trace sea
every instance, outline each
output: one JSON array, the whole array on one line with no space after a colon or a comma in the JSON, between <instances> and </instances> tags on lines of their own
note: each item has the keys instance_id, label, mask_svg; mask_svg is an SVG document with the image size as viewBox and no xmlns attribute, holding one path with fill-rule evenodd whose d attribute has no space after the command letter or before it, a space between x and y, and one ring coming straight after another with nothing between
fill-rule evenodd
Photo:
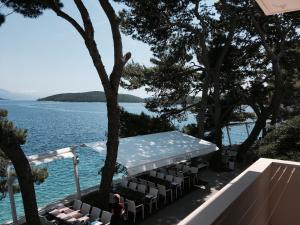
<instances>
[{"instance_id":1,"label":"sea","mask_svg":"<svg viewBox=\"0 0 300 225\"><path fill-rule=\"evenodd\" d=\"M66 147L79 145L85 143L106 140L107 126L107 115L105 103L79 103L57 102L29 101L18 101L0 100L0 108L8 110L8 117L17 127L27 129L27 142L22 147L26 155L30 155L37 154ZM66 159L54 161L40 166L47 168L49 175L46 181L40 185L35 185L38 207L41 207L58 200L68 195L75 193L75 182L73 174L73 165L71 159ZM76 152L79 157L79 171L81 190L85 189L99 184L101 176L97 173L103 165L104 155L87 148L78 148ZM230 134L232 144L240 143L247 137L247 133L245 125L230 127ZM11 213L9 200L8 196L0 201L0 225L11 218ZM129 112L137 114L143 112L150 115L156 115L146 109L143 103L121 103L120 105ZM15 194L18 217L24 215L23 208L22 199L20 194ZM195 122L194 115L188 115L186 121L172 121L178 129L189 123ZM225 145L228 144L228 136L224 129L223 141ZM252 128L250 125L250 132Z\"/></svg>"}]
</instances>

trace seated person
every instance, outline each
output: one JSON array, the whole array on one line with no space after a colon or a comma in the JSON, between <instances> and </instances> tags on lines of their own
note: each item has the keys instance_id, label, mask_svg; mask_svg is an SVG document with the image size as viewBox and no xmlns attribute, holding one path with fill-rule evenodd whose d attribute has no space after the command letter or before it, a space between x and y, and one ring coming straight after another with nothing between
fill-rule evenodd
<instances>
[{"instance_id":1,"label":"seated person","mask_svg":"<svg viewBox=\"0 0 300 225\"><path fill-rule=\"evenodd\" d=\"M123 220L124 208L124 203L121 203L120 200L120 195L118 194L114 194L114 198L115 202L112 207L112 215L110 223L110 225L122 225Z\"/></svg>"}]
</instances>

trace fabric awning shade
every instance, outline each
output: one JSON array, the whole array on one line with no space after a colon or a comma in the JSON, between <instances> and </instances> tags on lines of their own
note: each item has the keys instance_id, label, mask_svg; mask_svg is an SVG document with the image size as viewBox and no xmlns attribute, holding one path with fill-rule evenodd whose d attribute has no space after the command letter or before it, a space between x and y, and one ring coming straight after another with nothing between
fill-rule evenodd
<instances>
[{"instance_id":1,"label":"fabric awning shade","mask_svg":"<svg viewBox=\"0 0 300 225\"><path fill-rule=\"evenodd\" d=\"M298 0L256 0L256 1L259 5L266 15L271 15L279 13L283 13L288 12L300 10L300 1Z\"/></svg>"},{"instance_id":2,"label":"fabric awning shade","mask_svg":"<svg viewBox=\"0 0 300 225\"><path fill-rule=\"evenodd\" d=\"M165 132L126 138L121 138L120 140L118 156L118 162L125 166L129 175L134 175L181 161L187 159L208 154L218 150L215 144L199 139L177 131L172 131L170 132ZM90 143L83 145L93 149L101 153L106 153L106 141Z\"/></svg>"},{"instance_id":3,"label":"fabric awning shade","mask_svg":"<svg viewBox=\"0 0 300 225\"><path fill-rule=\"evenodd\" d=\"M27 157L30 164L33 165L39 165L44 163L48 163L53 161L63 159L76 157L75 156L71 147L69 147L67 148L59 149L54 151L50 151L46 153L39 154L33 155Z\"/></svg>"}]
</instances>

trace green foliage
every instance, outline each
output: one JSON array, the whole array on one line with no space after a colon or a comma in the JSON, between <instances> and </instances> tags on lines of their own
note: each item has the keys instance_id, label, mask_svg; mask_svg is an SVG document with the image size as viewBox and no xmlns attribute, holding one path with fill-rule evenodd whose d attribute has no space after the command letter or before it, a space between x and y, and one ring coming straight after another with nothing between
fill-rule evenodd
<instances>
[{"instance_id":1,"label":"green foliage","mask_svg":"<svg viewBox=\"0 0 300 225\"><path fill-rule=\"evenodd\" d=\"M0 0L1 6L2 8L4 5L7 9L14 10L12 11L21 14L25 17L31 18L35 18L41 15L42 14L44 10L49 8L47 0ZM55 1L60 7L64 6L62 4L59 0L55 0Z\"/></svg>"},{"instance_id":2,"label":"green foliage","mask_svg":"<svg viewBox=\"0 0 300 225\"><path fill-rule=\"evenodd\" d=\"M128 74L124 78L127 82L125 88L135 88L143 86L155 95L147 103L148 109L172 116L180 116L188 111L195 113L198 125L203 119L201 106L205 107L205 117L206 127L219 131L220 127L232 121L240 121L252 115L247 115L243 112L236 112L237 108L243 105L251 106L257 117L268 119L271 115L278 118L278 106L283 100L294 99L289 97L294 95L293 85L295 78L299 76L299 44L300 34L297 30L300 18L298 12L265 16L255 1L221 0L212 5L206 1L170 1L164 0L158 1L118 0L128 6L121 12L123 33L150 45L155 57L152 61L155 65L152 69L137 65L135 69L130 68ZM198 96L204 89L207 75L208 73L208 104L192 104L182 101L180 107L177 100L189 96ZM224 58L220 65L219 57L222 53L227 42L227 34L234 30L234 35ZM295 104L290 101L285 101L287 105ZM188 128L196 132L196 126ZM216 132L218 141L221 132ZM257 21L258 27L253 22Z\"/></svg>"},{"instance_id":3,"label":"green foliage","mask_svg":"<svg viewBox=\"0 0 300 225\"><path fill-rule=\"evenodd\" d=\"M126 176L127 174L128 176L128 171L126 167L123 165L117 162L116 163L115 168L114 175L117 175L121 174ZM99 176L101 174L104 168L105 167L101 167L101 168L98 172ZM103 158L102 161L101 159L103 166L105 162L105 161Z\"/></svg>"},{"instance_id":4,"label":"green foliage","mask_svg":"<svg viewBox=\"0 0 300 225\"><path fill-rule=\"evenodd\" d=\"M7 110L0 109L0 129L7 131L2 133L5 136L0 136L1 139L4 138L10 141L12 135L16 136L19 142L19 144L25 144L27 135L27 130L23 129L16 128L12 122L7 119L8 114ZM4 198L6 196L7 188L7 167L9 164L9 160L7 156L5 154L0 147L0 199ZM38 185L42 183L46 180L48 176L48 172L47 168L39 167L35 168L32 168L32 173L34 182ZM15 193L20 192L19 184L15 183L13 185L13 189ZM17 176L14 172L10 175L13 176Z\"/></svg>"},{"instance_id":5,"label":"green foliage","mask_svg":"<svg viewBox=\"0 0 300 225\"><path fill-rule=\"evenodd\" d=\"M127 112L123 109L121 109L121 114L120 121L121 125L120 132L120 137L128 137L140 135L144 135L148 134L161 132L174 130L175 128L170 122L162 118L158 117L153 117L149 116L142 112L140 115L138 115Z\"/></svg>"},{"instance_id":6,"label":"green foliage","mask_svg":"<svg viewBox=\"0 0 300 225\"><path fill-rule=\"evenodd\" d=\"M51 101L70 102L106 102L106 100L105 93L100 91L92 91L94 92L74 93L67 93L54 95L39 99L37 100L40 101ZM119 102L134 102L132 103L144 102L144 99L140 98L139 97L127 94L119 94L118 97Z\"/></svg>"},{"instance_id":7,"label":"green foliage","mask_svg":"<svg viewBox=\"0 0 300 225\"><path fill-rule=\"evenodd\" d=\"M265 137L260 144L256 154L261 157L280 159L287 160L300 161L300 116L297 116L276 128L275 128L269 133Z\"/></svg>"},{"instance_id":8,"label":"green foliage","mask_svg":"<svg viewBox=\"0 0 300 225\"><path fill-rule=\"evenodd\" d=\"M0 127L4 130L5 130L7 134L12 133L17 137L20 144L25 144L27 135L27 130L25 129L20 129L15 127L13 123L6 118L8 114L7 110L0 109ZM8 136L4 138L6 138L11 138ZM1 137L3 138L5 137Z\"/></svg>"}]
</instances>

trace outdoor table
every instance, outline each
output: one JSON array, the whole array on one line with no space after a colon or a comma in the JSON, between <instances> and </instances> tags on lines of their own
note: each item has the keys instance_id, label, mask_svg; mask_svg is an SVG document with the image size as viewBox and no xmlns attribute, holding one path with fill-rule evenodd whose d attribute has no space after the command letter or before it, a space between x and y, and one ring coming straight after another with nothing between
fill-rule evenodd
<instances>
[{"instance_id":1,"label":"outdoor table","mask_svg":"<svg viewBox=\"0 0 300 225\"><path fill-rule=\"evenodd\" d=\"M174 182L172 182L165 180L155 177L150 176L146 174L142 175L138 178L141 178L154 183L157 184L158 184L162 185L166 187L166 189L170 189L172 190L171 193L175 193L172 191L175 190L176 197L177 199L177 189L178 183Z\"/></svg>"},{"instance_id":2,"label":"outdoor table","mask_svg":"<svg viewBox=\"0 0 300 225\"><path fill-rule=\"evenodd\" d=\"M65 213L67 214L73 212L73 210L68 207L65 207L61 208L57 209L57 208L49 212L47 212L51 215L55 217L56 216L61 213Z\"/></svg>"},{"instance_id":3,"label":"outdoor table","mask_svg":"<svg viewBox=\"0 0 300 225\"><path fill-rule=\"evenodd\" d=\"M83 216L81 213L80 216L75 215L75 217L73 217L62 222L69 224L78 224L78 223L82 224L86 224L90 218L87 216Z\"/></svg>"},{"instance_id":4,"label":"outdoor table","mask_svg":"<svg viewBox=\"0 0 300 225\"><path fill-rule=\"evenodd\" d=\"M208 167L208 163L204 162L195 162L191 163L192 168L193 167L198 167L196 168L200 169Z\"/></svg>"},{"instance_id":5,"label":"outdoor table","mask_svg":"<svg viewBox=\"0 0 300 225\"><path fill-rule=\"evenodd\" d=\"M146 175L142 175L138 177L154 183L157 184L159 184L165 186L167 189L172 188L173 184L172 186L172 182L167 181L159 178L150 176L145 174Z\"/></svg>"},{"instance_id":6,"label":"outdoor table","mask_svg":"<svg viewBox=\"0 0 300 225\"><path fill-rule=\"evenodd\" d=\"M75 211L67 207L62 207L64 208L56 209L55 209L47 213L51 216L56 220L64 223L71 224L75 224L79 222L83 224L87 222L89 218L90 217L84 216L82 215L79 210L75 210Z\"/></svg>"},{"instance_id":7,"label":"outdoor table","mask_svg":"<svg viewBox=\"0 0 300 225\"><path fill-rule=\"evenodd\" d=\"M81 212L80 214L79 211L78 212L77 210L72 212L65 214L67 213L61 213L56 216L56 218L61 220L66 221L69 219L74 218L78 218L82 216Z\"/></svg>"},{"instance_id":8,"label":"outdoor table","mask_svg":"<svg viewBox=\"0 0 300 225\"><path fill-rule=\"evenodd\" d=\"M128 188L120 187L118 187L112 190L113 193L117 193L124 197L126 199L132 200L137 204L144 203L145 198L145 194L142 193L137 191L134 191Z\"/></svg>"}]
</instances>

